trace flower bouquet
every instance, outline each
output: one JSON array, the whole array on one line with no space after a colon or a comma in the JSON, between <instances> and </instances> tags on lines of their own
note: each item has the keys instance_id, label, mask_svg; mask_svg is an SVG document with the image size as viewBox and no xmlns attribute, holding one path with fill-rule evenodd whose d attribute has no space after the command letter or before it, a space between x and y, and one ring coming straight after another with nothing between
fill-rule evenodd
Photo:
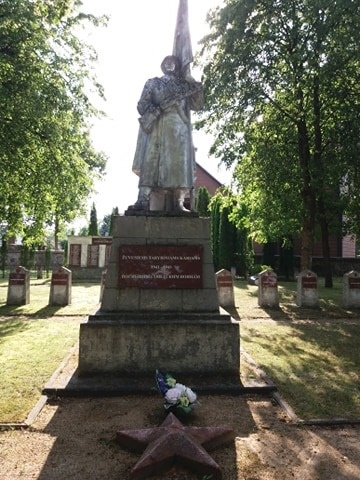
<instances>
[{"instance_id":1,"label":"flower bouquet","mask_svg":"<svg viewBox=\"0 0 360 480\"><path fill-rule=\"evenodd\" d=\"M186 413L190 413L193 407L198 404L197 395L188 387L180 383L177 383L175 378L170 374L163 374L156 369L156 380L157 386L164 399L164 408L168 410L176 408Z\"/></svg>"}]
</instances>

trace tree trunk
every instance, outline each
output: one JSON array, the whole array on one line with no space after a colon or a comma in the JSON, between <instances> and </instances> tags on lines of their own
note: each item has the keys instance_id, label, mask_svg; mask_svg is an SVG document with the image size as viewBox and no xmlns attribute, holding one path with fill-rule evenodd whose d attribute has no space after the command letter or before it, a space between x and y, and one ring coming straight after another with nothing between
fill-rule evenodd
<instances>
[{"instance_id":1,"label":"tree trunk","mask_svg":"<svg viewBox=\"0 0 360 480\"><path fill-rule=\"evenodd\" d=\"M59 234L59 220L57 216L55 218L54 235L54 248L56 252L59 248L59 242L58 238Z\"/></svg>"},{"instance_id":2,"label":"tree trunk","mask_svg":"<svg viewBox=\"0 0 360 480\"><path fill-rule=\"evenodd\" d=\"M330 255L328 222L326 212L323 196L326 188L324 184L324 168L322 156L322 141L321 118L320 82L319 78L316 74L314 78L313 99L314 121L314 139L315 143L314 156L314 163L315 167L314 171L315 179L315 183L317 186L317 197L318 219L321 229L322 247L324 267L325 287L332 288L333 286Z\"/></svg>"},{"instance_id":3,"label":"tree trunk","mask_svg":"<svg viewBox=\"0 0 360 480\"><path fill-rule=\"evenodd\" d=\"M321 230L322 246L323 258L324 266L325 288L332 288L333 286L332 270L331 265L330 247L329 244L329 233L328 224L326 216L325 209L323 202L318 200L319 220Z\"/></svg>"},{"instance_id":4,"label":"tree trunk","mask_svg":"<svg viewBox=\"0 0 360 480\"><path fill-rule=\"evenodd\" d=\"M300 267L301 271L307 269L311 270L315 224L316 206L316 201L315 194L312 183L310 164L311 156L309 144L309 137L305 117L303 103L303 93L300 88L298 92L299 112L299 119L297 123L299 160L302 173L302 180L303 222L301 236L301 256Z\"/></svg>"},{"instance_id":5,"label":"tree trunk","mask_svg":"<svg viewBox=\"0 0 360 480\"><path fill-rule=\"evenodd\" d=\"M311 218L304 218L302 230L301 235L301 252L300 267L300 271L307 270L311 270L312 266L313 239L314 234L313 222Z\"/></svg>"}]
</instances>

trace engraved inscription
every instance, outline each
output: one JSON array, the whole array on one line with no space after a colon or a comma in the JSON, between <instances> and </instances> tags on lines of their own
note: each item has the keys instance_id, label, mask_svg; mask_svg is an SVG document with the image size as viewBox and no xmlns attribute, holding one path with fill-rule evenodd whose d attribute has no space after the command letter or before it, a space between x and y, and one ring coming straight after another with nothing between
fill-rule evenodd
<instances>
[{"instance_id":1,"label":"engraved inscription","mask_svg":"<svg viewBox=\"0 0 360 480\"><path fill-rule=\"evenodd\" d=\"M202 246L163 246L141 245L125 245L120 246L119 257L119 288L125 288L129 287L148 288L202 288Z\"/></svg>"}]
</instances>

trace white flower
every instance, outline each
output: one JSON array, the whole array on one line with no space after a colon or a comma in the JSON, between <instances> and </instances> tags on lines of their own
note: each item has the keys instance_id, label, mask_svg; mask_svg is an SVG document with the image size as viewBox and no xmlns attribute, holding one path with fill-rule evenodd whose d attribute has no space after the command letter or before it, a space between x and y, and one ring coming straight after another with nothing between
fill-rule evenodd
<instances>
[{"instance_id":1,"label":"white flower","mask_svg":"<svg viewBox=\"0 0 360 480\"><path fill-rule=\"evenodd\" d=\"M174 404L180 403L186 406L190 403L194 403L197 399L196 395L191 389L180 383L176 383L174 387L168 390L165 395L165 400L170 404Z\"/></svg>"},{"instance_id":2,"label":"white flower","mask_svg":"<svg viewBox=\"0 0 360 480\"><path fill-rule=\"evenodd\" d=\"M197 399L197 395L188 387L186 387L185 392L185 393L189 400L190 404L195 402Z\"/></svg>"},{"instance_id":3,"label":"white flower","mask_svg":"<svg viewBox=\"0 0 360 480\"><path fill-rule=\"evenodd\" d=\"M175 388L180 389L178 390L182 392L183 395L185 393L186 387L186 386L180 383L176 383L175 386Z\"/></svg>"},{"instance_id":4,"label":"white flower","mask_svg":"<svg viewBox=\"0 0 360 480\"><path fill-rule=\"evenodd\" d=\"M171 388L166 392L165 397L166 401L171 404L177 404L179 401L184 389L181 387L183 387L181 384L180 388L178 385L180 384L176 384L175 387Z\"/></svg>"}]
</instances>

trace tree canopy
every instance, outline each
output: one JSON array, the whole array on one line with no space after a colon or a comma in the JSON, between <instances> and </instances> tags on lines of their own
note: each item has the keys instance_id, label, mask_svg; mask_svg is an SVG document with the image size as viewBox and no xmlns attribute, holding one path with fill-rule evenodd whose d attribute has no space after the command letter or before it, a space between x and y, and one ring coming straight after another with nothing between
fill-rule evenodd
<instances>
[{"instance_id":1,"label":"tree canopy","mask_svg":"<svg viewBox=\"0 0 360 480\"><path fill-rule=\"evenodd\" d=\"M338 227L341 215L347 216L346 228L352 233L360 233L359 213L360 204L358 195L360 146L359 138L360 82L359 38L360 34L360 3L352 0L329 1L325 0L225 0L224 7L213 10L208 17L211 33L204 39L199 61L203 67L206 104L205 115L198 125L210 131L216 137L211 151L229 165L236 163L235 174L243 201L247 203L248 226L254 239L261 241L285 238L290 234L300 234L302 243L302 268L311 268L312 249L316 233L315 225L320 225L325 257L329 231Z\"/></svg>"},{"instance_id":2,"label":"tree canopy","mask_svg":"<svg viewBox=\"0 0 360 480\"><path fill-rule=\"evenodd\" d=\"M80 10L82 3L76 0L2 0L0 6L0 221L7 226L8 234L21 236L30 242L41 241L45 225L52 225L57 230L60 223L71 221L82 212L96 178L104 173L106 158L101 152L95 151L90 138L91 119L102 114L94 108L90 98L91 92L103 98L103 92L94 75L95 51L79 39L79 29L87 24L99 25L106 23L106 19L84 14Z\"/></svg>"}]
</instances>

